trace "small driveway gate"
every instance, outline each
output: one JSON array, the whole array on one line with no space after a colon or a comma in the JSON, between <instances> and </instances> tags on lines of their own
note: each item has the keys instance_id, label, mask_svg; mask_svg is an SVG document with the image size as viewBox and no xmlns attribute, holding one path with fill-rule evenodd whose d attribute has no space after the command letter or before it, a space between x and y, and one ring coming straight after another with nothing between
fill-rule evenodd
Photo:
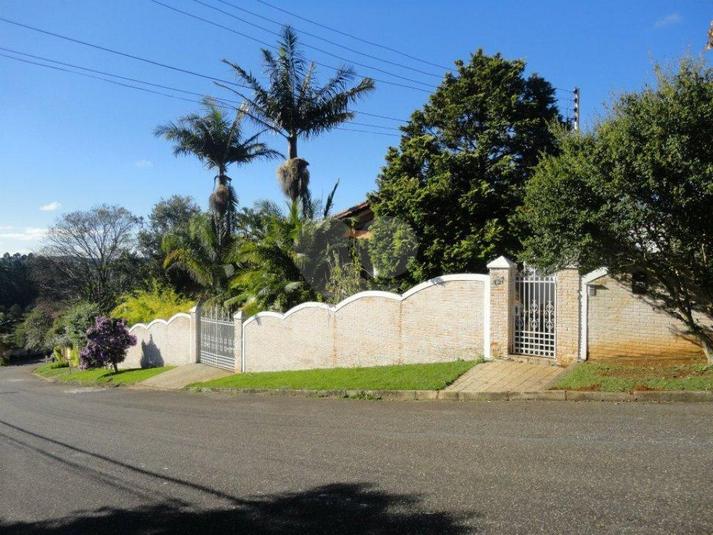
<instances>
[{"instance_id":1,"label":"small driveway gate","mask_svg":"<svg viewBox=\"0 0 713 535\"><path fill-rule=\"evenodd\" d=\"M200 322L200 362L207 365L233 371L235 367L234 341L235 337L235 325L230 313L218 307L213 307L201 311Z\"/></svg>"},{"instance_id":2,"label":"small driveway gate","mask_svg":"<svg viewBox=\"0 0 713 535\"><path fill-rule=\"evenodd\" d=\"M526 266L522 271L518 272L515 282L516 286L517 299L514 309L515 322L513 335L512 352L516 354L554 358L555 354L556 296L556 281L554 275L543 275L536 270Z\"/></svg>"}]
</instances>

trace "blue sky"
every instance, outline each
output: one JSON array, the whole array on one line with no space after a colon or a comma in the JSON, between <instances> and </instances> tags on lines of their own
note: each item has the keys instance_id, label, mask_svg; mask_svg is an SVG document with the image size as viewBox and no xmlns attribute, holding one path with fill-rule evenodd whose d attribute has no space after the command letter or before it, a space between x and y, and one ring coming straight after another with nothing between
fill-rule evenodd
<instances>
[{"instance_id":1,"label":"blue sky","mask_svg":"<svg viewBox=\"0 0 713 535\"><path fill-rule=\"evenodd\" d=\"M191 158L175 158L168 143L153 136L155 126L197 109L197 105L7 59L0 58L0 252L37 250L47 227L63 212L86 209L103 202L123 205L138 215L146 215L157 200L175 193L194 196L204 207L212 185L212 175ZM527 61L529 71L539 73L560 88L581 87L583 125L585 129L606 111L606 103L623 91L638 89L651 80L653 63L671 64L685 53L700 54L713 12L710 1L513 2L403 0L347 2L269 0L276 5L323 24L402 51L429 62L448 66L479 48ZM260 74L259 43L168 10L148 0L0 0L0 16L117 50L229 80L233 76L221 60L225 57ZM314 196L325 196L337 178L341 180L336 206L343 209L362 200L373 187L388 145L398 144L398 136L337 130L301 145L300 152L310 163ZM0 22L0 47L206 94L230 96L210 81L124 58ZM442 76L443 70L349 38L292 17L255 0L230 0L233 4L378 57ZM356 107L359 111L405 119L429 97L427 93L377 82L377 90ZM264 162L230 171L243 206L261 198L282 199L275 180L275 162ZM189 0L161 1L273 44L276 37ZM430 84L439 79L345 51L305 35L302 41L356 61ZM357 121L386 127L351 127L395 135L395 121L359 115ZM202 0L275 31L279 26L234 10L215 0ZM331 65L342 63L333 57L305 48L308 58ZM359 74L414 85L373 70L355 65ZM283 139L267 135L263 140L284 152ZM563 109L569 107L569 94L561 91ZM323 67L318 70L324 80L332 71Z\"/></svg>"}]
</instances>

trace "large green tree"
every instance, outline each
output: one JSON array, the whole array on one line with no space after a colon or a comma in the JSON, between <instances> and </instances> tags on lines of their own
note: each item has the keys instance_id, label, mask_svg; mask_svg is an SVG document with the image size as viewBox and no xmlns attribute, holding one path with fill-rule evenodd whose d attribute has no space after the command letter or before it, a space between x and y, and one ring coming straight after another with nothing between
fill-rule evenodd
<instances>
[{"instance_id":1,"label":"large green tree","mask_svg":"<svg viewBox=\"0 0 713 535\"><path fill-rule=\"evenodd\" d=\"M178 291L185 294L191 294L197 289L190 278L184 272L177 270L166 271L163 265L165 254L162 248L163 237L169 234L179 235L188 238L189 223L192 217L200 213L200 208L192 198L187 196L174 195L166 199L162 199L153 206L147 222L138 234L138 250L145 259L146 279L169 285Z\"/></svg>"},{"instance_id":2,"label":"large green tree","mask_svg":"<svg viewBox=\"0 0 713 535\"><path fill-rule=\"evenodd\" d=\"M298 46L298 39L295 33L289 26L284 26L276 55L268 49L262 49L264 68L269 83L265 86L250 72L235 63L225 60L234 70L240 80L252 90L252 95L241 90L225 86L247 101L246 113L257 123L281 136L287 141L289 159L278 168L278 178L284 193L293 201L300 199L303 211L308 217L311 206L308 187L309 181L308 162L298 157L298 140L311 138L328 131L353 118L355 113L350 108L358 99L374 89L374 81L365 77L352 86L355 75L351 67L340 67L325 85L320 86L316 78L314 63L306 60Z\"/></svg>"},{"instance_id":3,"label":"large green tree","mask_svg":"<svg viewBox=\"0 0 713 535\"><path fill-rule=\"evenodd\" d=\"M527 241L526 259L552 270L575 262L585 269L606 266L612 276L625 283L635 277L651 302L684 323L686 335L697 337L712 364L713 362L713 70L691 60L684 60L676 73L658 72L658 86L622 96L614 105L610 115L589 134L563 134L561 155L544 158L528 186L525 205L522 212L533 233Z\"/></svg>"},{"instance_id":4,"label":"large green tree","mask_svg":"<svg viewBox=\"0 0 713 535\"><path fill-rule=\"evenodd\" d=\"M388 149L385 166L377 181L378 191L369 197L377 218L387 217L410 225L419 243L417 257L409 263L408 278L412 283L449 272L482 271L489 259L498 254L511 254L519 249L519 237L512 224L512 216L522 199L525 183L542 153L555 151L555 140L549 125L560 121L553 88L548 82L535 74L525 75L525 63L519 60L509 61L499 55L489 56L478 50L467 63L456 61L456 72L448 74L424 107L414 113L406 126L399 147Z\"/></svg>"},{"instance_id":5,"label":"large green tree","mask_svg":"<svg viewBox=\"0 0 713 535\"><path fill-rule=\"evenodd\" d=\"M227 173L229 166L235 164L245 164L260 158L270 158L280 155L258 140L259 134L243 138L242 123L243 115L240 111L231 119L213 99L207 98L203 100L205 110L203 115L190 114L180 118L176 123L172 122L156 128L155 135L174 142L174 155L193 155L209 169L217 173L215 177L214 190L209 199L211 209L215 217L219 240L227 240L232 231L237 203L237 196Z\"/></svg>"}]
</instances>

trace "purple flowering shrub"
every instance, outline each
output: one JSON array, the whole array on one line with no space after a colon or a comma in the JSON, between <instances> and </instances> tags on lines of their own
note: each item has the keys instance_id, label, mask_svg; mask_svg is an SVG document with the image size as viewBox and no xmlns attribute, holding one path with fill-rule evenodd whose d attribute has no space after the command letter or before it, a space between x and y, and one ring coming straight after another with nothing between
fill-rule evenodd
<instances>
[{"instance_id":1,"label":"purple flowering shrub","mask_svg":"<svg viewBox=\"0 0 713 535\"><path fill-rule=\"evenodd\" d=\"M86 331L87 343L80 353L80 368L84 369L101 367L111 364L116 372L118 372L117 364L125 359L126 350L137 343L136 337L130 334L124 320L102 316L95 318L95 324Z\"/></svg>"}]
</instances>

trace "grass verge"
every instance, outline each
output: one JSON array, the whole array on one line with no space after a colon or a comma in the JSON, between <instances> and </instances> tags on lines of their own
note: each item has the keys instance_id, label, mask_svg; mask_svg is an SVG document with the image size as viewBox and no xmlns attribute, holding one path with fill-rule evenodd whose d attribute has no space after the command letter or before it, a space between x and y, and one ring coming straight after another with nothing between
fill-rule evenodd
<instances>
[{"instance_id":1,"label":"grass verge","mask_svg":"<svg viewBox=\"0 0 713 535\"><path fill-rule=\"evenodd\" d=\"M713 390L713 368L704 364L689 364L671 365L661 364L637 365L615 364L592 362L584 362L575 366L572 370L561 377L551 388L559 389L589 391L622 392L649 390L657 391L674 390L686 390L690 391Z\"/></svg>"},{"instance_id":2,"label":"grass verge","mask_svg":"<svg viewBox=\"0 0 713 535\"><path fill-rule=\"evenodd\" d=\"M366 390L439 390L444 388L481 361L459 361L454 362L354 368L317 369L294 371L249 373L237 374L206 382L189 385L189 388L245 389L284 389L337 390L353 389Z\"/></svg>"},{"instance_id":3,"label":"grass verge","mask_svg":"<svg viewBox=\"0 0 713 535\"><path fill-rule=\"evenodd\" d=\"M50 364L45 364L35 369L35 373L40 376L63 382L80 384L85 385L112 385L117 386L134 384L145 380L173 368L171 366L151 368L121 370L117 373L103 368L99 369L81 370L66 368L52 368Z\"/></svg>"}]
</instances>

